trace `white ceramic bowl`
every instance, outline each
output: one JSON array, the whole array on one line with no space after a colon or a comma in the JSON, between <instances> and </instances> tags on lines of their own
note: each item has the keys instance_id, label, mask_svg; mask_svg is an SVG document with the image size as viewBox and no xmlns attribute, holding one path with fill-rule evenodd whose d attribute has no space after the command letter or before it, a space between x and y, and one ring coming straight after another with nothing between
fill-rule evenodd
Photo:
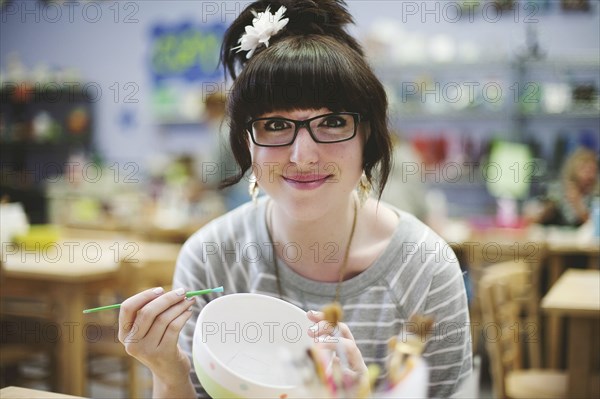
<instances>
[{"instance_id":1,"label":"white ceramic bowl","mask_svg":"<svg viewBox=\"0 0 600 399\"><path fill-rule=\"evenodd\" d=\"M256 294L230 294L218 298L208 303L203 309L198 318L193 340L193 358L195 371L205 390L214 398L282 398L307 397L302 387L297 385L298 380L288 359L304 356L307 348L313 345L313 339L306 333L311 324L303 310L289 303L273 297Z\"/></svg>"}]
</instances>

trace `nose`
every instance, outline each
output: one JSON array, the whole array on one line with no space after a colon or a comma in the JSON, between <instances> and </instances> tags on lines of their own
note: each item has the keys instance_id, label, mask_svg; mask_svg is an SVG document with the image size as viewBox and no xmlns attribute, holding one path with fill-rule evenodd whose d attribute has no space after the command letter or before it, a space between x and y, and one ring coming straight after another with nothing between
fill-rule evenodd
<instances>
[{"instance_id":1,"label":"nose","mask_svg":"<svg viewBox=\"0 0 600 399\"><path fill-rule=\"evenodd\" d=\"M318 144L314 141L306 127L301 127L299 130L295 140L292 144L291 147L290 161L300 166L305 165L309 165L317 162L319 158L318 151Z\"/></svg>"}]
</instances>

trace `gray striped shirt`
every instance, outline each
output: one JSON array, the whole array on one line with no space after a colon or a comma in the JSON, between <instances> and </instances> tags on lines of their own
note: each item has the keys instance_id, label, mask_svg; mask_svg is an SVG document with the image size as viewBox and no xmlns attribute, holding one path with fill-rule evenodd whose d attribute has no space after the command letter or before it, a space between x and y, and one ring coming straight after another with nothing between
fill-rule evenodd
<instances>
[{"instance_id":1,"label":"gray striped shirt","mask_svg":"<svg viewBox=\"0 0 600 399\"><path fill-rule=\"evenodd\" d=\"M459 264L451 248L430 229L410 214L390 207L399 214L399 222L390 243L371 266L361 273L341 283L340 300L343 306L344 320L350 328L366 364L377 363L383 368L388 354L387 341L399 332L414 314L433 316L436 324L427 337L424 355L430 370L429 397L447 397L455 393L465 378L471 373L472 361L468 308L466 294ZM261 198L256 205L248 203L207 224L187 241L180 254L174 278L174 286L197 290L224 285L226 293L247 292L278 296L273 247L266 226L266 198ZM283 299L305 310L318 310L334 300L337 283L317 282L298 275L288 265L296 259L298 249L291 243L283 244L286 260L277 259L283 292ZM198 298L198 306L194 306L194 314L181 333L180 346L191 358L192 342L196 318L208 297ZM206 396L193 371L192 378L200 398Z\"/></svg>"}]
</instances>

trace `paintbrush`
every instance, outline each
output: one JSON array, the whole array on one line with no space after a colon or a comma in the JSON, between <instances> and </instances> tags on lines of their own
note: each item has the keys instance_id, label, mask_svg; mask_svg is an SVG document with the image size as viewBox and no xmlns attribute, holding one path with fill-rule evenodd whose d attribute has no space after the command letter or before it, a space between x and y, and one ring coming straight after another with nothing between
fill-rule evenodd
<instances>
[{"instance_id":1,"label":"paintbrush","mask_svg":"<svg viewBox=\"0 0 600 399\"><path fill-rule=\"evenodd\" d=\"M223 292L224 290L222 285L220 287L195 291L190 291L185 293L185 297L188 298L200 295ZM113 309L117 309L121 307L121 304L115 304L111 305L108 305L95 308L87 309L83 310L84 314L97 312L105 310Z\"/></svg>"},{"instance_id":2,"label":"paintbrush","mask_svg":"<svg viewBox=\"0 0 600 399\"><path fill-rule=\"evenodd\" d=\"M327 305L323 308L324 318L327 322L331 324L333 329L332 336L337 340L336 349L336 355L339 356L341 369L336 369L335 363L332 367L332 375L338 389L345 391L343 374L345 369L349 368L349 364L341 338L341 333L338 327L338 323L342 321L343 317L343 311L340 304L336 302Z\"/></svg>"},{"instance_id":3,"label":"paintbrush","mask_svg":"<svg viewBox=\"0 0 600 399\"><path fill-rule=\"evenodd\" d=\"M413 363L410 358L414 356L420 356L424 348L428 332L430 332L434 322L431 317L415 315L409 319L410 324L416 326L415 336L408 336L406 331L401 332L401 340L396 337L392 337L388 343L388 348L391 353L388 366L389 374L388 379L389 387L391 388L398 384L412 369Z\"/></svg>"}]
</instances>

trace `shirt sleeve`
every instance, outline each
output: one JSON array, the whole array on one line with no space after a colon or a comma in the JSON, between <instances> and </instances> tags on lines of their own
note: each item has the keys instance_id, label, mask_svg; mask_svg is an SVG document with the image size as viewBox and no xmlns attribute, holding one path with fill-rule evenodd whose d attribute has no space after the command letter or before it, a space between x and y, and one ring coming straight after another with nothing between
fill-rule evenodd
<instances>
[{"instance_id":1,"label":"shirt sleeve","mask_svg":"<svg viewBox=\"0 0 600 399\"><path fill-rule=\"evenodd\" d=\"M439 268L433 275L425 303L423 314L433 318L434 324L430 336L428 336L423 356L428 365L430 372L429 397L434 398L446 398L456 393L464 381L472 373L472 353L469 314L469 310L463 276L456 258L452 252L453 259L449 259L444 263L439 264Z\"/></svg>"}]
</instances>

